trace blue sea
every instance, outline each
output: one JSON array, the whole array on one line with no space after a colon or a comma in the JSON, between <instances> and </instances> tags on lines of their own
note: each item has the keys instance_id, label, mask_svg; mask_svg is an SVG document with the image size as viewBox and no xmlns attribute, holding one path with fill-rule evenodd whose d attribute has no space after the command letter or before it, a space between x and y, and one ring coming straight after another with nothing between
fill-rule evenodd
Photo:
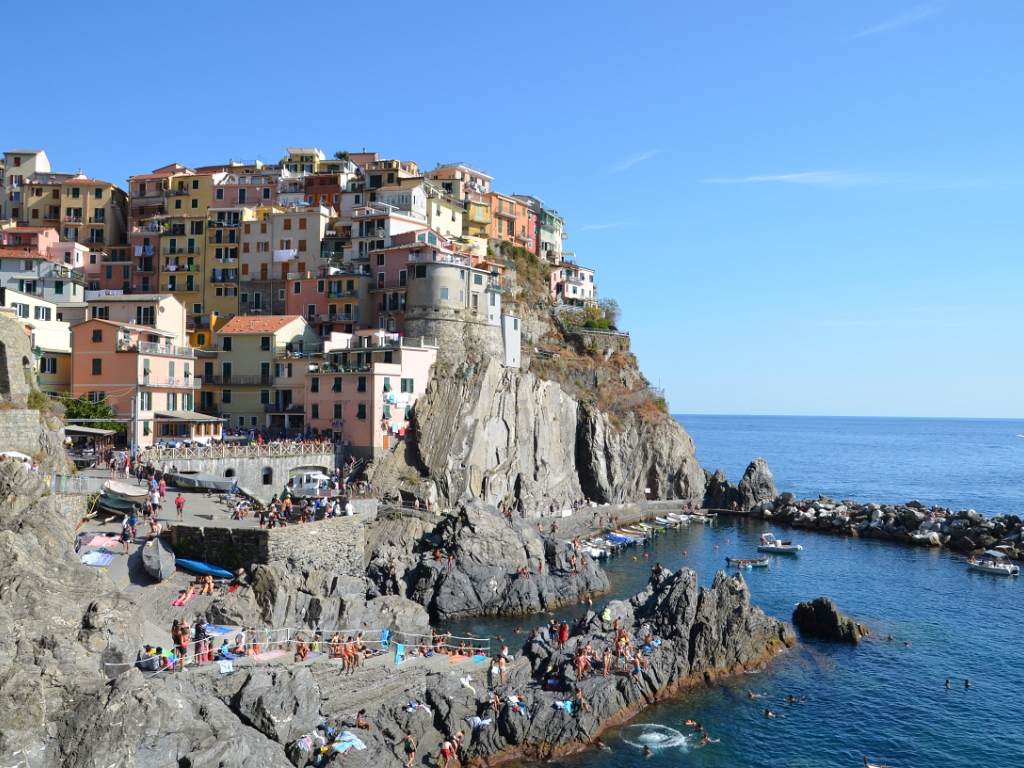
<instances>
[{"instance_id":1,"label":"blue sea","mask_svg":"<svg viewBox=\"0 0 1024 768\"><path fill-rule=\"evenodd\" d=\"M769 614L789 621L796 602L824 595L871 630L872 636L855 648L809 638L775 658L764 671L685 693L671 702L649 708L635 720L602 736L610 751L593 749L544 764L575 768L629 768L666 766L856 768L864 759L901 768L939 768L965 765L1024 766L1024 665L1019 654L1024 636L1024 582L968 572L962 555L807 532L793 533L805 550L798 556L775 556L770 568L743 572L755 603ZM720 467L737 482L751 457L767 459L780 490L864 501L904 502L911 499L993 514L1023 510L1024 421L679 416L696 441L698 457L709 469ZM645 549L632 549L604 561L616 598L640 591L655 561L671 568L691 567L707 585L729 557L753 556L762 523L723 518L713 525L693 525L658 537ZM547 618L470 620L457 628L512 639L512 627L537 625ZM686 720L700 721L715 741L702 747ZM557 613L572 618L584 610L580 606ZM640 751L646 743L655 754L645 759ZM783 701L790 693L802 701L796 705ZM767 719L765 707L779 715Z\"/></svg>"}]
</instances>

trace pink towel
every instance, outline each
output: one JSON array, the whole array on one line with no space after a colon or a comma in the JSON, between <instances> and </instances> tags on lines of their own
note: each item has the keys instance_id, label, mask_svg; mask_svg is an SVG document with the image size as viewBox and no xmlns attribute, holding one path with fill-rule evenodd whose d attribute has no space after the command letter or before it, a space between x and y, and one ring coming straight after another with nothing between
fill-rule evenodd
<instances>
[{"instance_id":1,"label":"pink towel","mask_svg":"<svg viewBox=\"0 0 1024 768\"><path fill-rule=\"evenodd\" d=\"M255 659L260 662L286 655L294 652L282 649L278 649L265 652L254 656Z\"/></svg>"}]
</instances>

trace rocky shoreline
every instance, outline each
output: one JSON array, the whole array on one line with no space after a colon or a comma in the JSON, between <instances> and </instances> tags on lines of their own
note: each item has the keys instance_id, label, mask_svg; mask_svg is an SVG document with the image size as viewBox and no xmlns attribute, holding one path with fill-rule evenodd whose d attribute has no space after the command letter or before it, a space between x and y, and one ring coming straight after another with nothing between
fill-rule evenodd
<instances>
[{"instance_id":1,"label":"rocky shoreline","mask_svg":"<svg viewBox=\"0 0 1024 768\"><path fill-rule=\"evenodd\" d=\"M987 518L972 509L956 511L936 505L929 507L916 500L900 505L870 503L863 504L848 500L836 501L822 494L816 499L796 500L792 493L784 493L773 502L761 502L747 511L720 510L721 513L742 515L796 528L925 547L947 548L967 553L999 548L1010 559L1024 560L1024 538L1021 518L1015 515L1003 515Z\"/></svg>"}]
</instances>

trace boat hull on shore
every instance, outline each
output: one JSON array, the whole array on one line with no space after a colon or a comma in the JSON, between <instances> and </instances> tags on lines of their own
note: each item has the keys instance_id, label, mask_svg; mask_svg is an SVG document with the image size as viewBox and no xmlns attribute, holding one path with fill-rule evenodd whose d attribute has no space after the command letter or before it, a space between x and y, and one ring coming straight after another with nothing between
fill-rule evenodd
<instances>
[{"instance_id":1,"label":"boat hull on shore","mask_svg":"<svg viewBox=\"0 0 1024 768\"><path fill-rule=\"evenodd\" d=\"M148 574L158 581L162 581L173 575L176 570L176 562L175 557L169 546L161 538L157 537L147 542L141 549L143 565Z\"/></svg>"}]
</instances>

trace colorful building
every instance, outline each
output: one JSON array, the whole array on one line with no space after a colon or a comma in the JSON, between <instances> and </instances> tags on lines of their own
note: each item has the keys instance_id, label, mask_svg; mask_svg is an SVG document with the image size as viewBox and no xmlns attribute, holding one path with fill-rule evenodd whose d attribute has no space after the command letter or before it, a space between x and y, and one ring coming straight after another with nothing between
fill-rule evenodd
<instances>
[{"instance_id":1,"label":"colorful building","mask_svg":"<svg viewBox=\"0 0 1024 768\"><path fill-rule=\"evenodd\" d=\"M95 318L72 326L72 397L86 396L93 402L107 402L117 418L129 423L129 442L145 447L161 440L192 440L202 442L220 438L220 420L194 412L194 395L201 385L201 379L195 376L195 357L192 348L176 345L183 337L154 327Z\"/></svg>"},{"instance_id":2,"label":"colorful building","mask_svg":"<svg viewBox=\"0 0 1024 768\"><path fill-rule=\"evenodd\" d=\"M554 264L553 268L549 275L549 283L551 299L558 303L582 306L595 304L597 295L597 291L594 281L594 269L579 266L576 261L574 253L565 252L560 254L560 260Z\"/></svg>"},{"instance_id":3,"label":"colorful building","mask_svg":"<svg viewBox=\"0 0 1024 768\"><path fill-rule=\"evenodd\" d=\"M437 352L436 339L412 338L372 331L354 334L334 334L326 347L322 361L311 365L306 375L305 407L307 424L319 434L341 437L351 453L364 458L371 458L393 447L395 439L405 435L412 408L425 391Z\"/></svg>"},{"instance_id":4,"label":"colorful building","mask_svg":"<svg viewBox=\"0 0 1024 768\"><path fill-rule=\"evenodd\" d=\"M30 338L34 358L31 363L37 386L43 392L53 395L69 392L71 384L71 336L69 323L58 319L57 305L33 295L21 293L10 288L0 287L0 305L22 324Z\"/></svg>"},{"instance_id":5,"label":"colorful building","mask_svg":"<svg viewBox=\"0 0 1024 768\"><path fill-rule=\"evenodd\" d=\"M220 402L219 411L230 426L254 429L267 429L278 435L283 431L292 436L302 428L304 420L303 404L305 376L310 356L318 356L323 350L322 342L304 318L292 316L237 316L221 328L217 337L218 355L216 360L203 359L203 374L204 390L215 393L210 402Z\"/></svg>"},{"instance_id":6,"label":"colorful building","mask_svg":"<svg viewBox=\"0 0 1024 768\"><path fill-rule=\"evenodd\" d=\"M372 281L371 275L335 267L322 267L316 272L309 271L298 274L287 282L284 314L303 316L321 338L328 338L335 332L353 333L358 330L373 327L370 290Z\"/></svg>"}]
</instances>

